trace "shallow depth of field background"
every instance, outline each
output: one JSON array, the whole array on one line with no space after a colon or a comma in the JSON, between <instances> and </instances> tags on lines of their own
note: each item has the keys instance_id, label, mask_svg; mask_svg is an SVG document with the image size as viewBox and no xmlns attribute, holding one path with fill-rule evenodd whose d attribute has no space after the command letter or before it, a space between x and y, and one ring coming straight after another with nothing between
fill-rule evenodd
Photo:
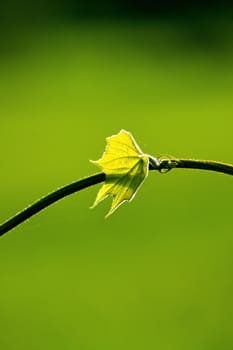
<instances>
[{"instance_id":1,"label":"shallow depth of field background","mask_svg":"<svg viewBox=\"0 0 233 350\"><path fill-rule=\"evenodd\" d=\"M106 137L118 132L122 128L131 131L143 151L152 155L169 154L176 156L219 160L232 163L233 93L233 25L229 11L221 6L211 10L197 6L196 10L153 6L146 8L127 3L127 10L113 2L111 9L104 1L101 9L92 1L89 8L69 1L69 7L42 2L35 8L26 4L22 8L12 0L3 11L0 58L0 158L1 162L0 185L0 220L3 221L41 196L63 185L99 171L89 160L99 158L104 150ZM47 209L2 238L0 244L0 349L5 350L77 350L149 349L172 350L227 350L233 348L233 277L232 180L230 176L201 171L175 170L165 175L151 172L132 203L123 205L108 219L103 218L111 205L109 199L93 210L89 210L100 186L96 186L69 197Z\"/></svg>"}]
</instances>

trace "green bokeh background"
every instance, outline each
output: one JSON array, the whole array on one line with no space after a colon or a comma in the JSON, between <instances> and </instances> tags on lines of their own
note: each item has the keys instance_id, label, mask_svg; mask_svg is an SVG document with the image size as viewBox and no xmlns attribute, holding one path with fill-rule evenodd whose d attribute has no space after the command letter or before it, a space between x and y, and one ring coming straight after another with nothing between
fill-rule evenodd
<instances>
[{"instance_id":1,"label":"green bokeh background","mask_svg":"<svg viewBox=\"0 0 233 350\"><path fill-rule=\"evenodd\" d=\"M2 238L0 248L0 346L1 350L54 349L106 350L119 349L202 350L233 349L233 292L232 177L203 171L175 170L165 175L151 172L133 202L125 204L108 219L104 219L110 204L110 199L89 211L99 187L93 187L65 199L47 209ZM99 158L105 146L105 138L123 129L130 130L143 151L152 155L169 154L179 157L211 159L232 162L233 92L233 57L232 24L223 18L203 19L207 32L188 25L185 21L144 19L88 21L52 21L41 26L31 26L31 30L17 39L18 47L16 51L1 55L0 75L1 153L1 203L0 218L2 222L41 196L63 185L98 171L88 160Z\"/></svg>"}]
</instances>

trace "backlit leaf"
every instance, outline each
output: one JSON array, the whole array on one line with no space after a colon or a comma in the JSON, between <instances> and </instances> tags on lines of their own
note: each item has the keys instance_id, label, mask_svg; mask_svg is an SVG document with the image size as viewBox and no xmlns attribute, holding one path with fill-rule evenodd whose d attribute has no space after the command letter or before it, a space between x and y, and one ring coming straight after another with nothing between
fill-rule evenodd
<instances>
[{"instance_id":1,"label":"backlit leaf","mask_svg":"<svg viewBox=\"0 0 233 350\"><path fill-rule=\"evenodd\" d=\"M113 198L112 204L109 212L107 216L113 213L123 202L132 200L138 189L148 174L149 160L148 155L144 154L139 147L131 134L125 130L121 130L118 134L107 138L107 145L105 151L100 159L93 162L100 167L106 176L105 182L99 191L93 206L94 207L100 202L108 196L112 196Z\"/></svg>"}]
</instances>

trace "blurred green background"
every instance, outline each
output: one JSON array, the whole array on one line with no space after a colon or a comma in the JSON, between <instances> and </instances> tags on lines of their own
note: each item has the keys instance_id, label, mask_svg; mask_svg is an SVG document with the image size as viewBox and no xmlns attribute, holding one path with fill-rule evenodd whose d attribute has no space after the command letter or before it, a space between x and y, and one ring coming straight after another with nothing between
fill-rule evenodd
<instances>
[{"instance_id":1,"label":"blurred green background","mask_svg":"<svg viewBox=\"0 0 233 350\"><path fill-rule=\"evenodd\" d=\"M233 91L233 25L229 9L222 5L209 7L198 1L190 7L181 2L131 2L80 2L40 2L20 4L12 0L5 3L2 11L0 60L1 198L0 220L3 221L45 194L63 185L99 171L89 160L100 158L105 146L105 137L115 134L122 128L131 131L143 151L152 155L169 154L179 157L213 159L232 163ZM103 219L111 204L109 199L93 210L88 209L94 201L99 185L69 197L47 209L2 238L0 248L0 350L78 349L82 350L141 349L180 350L225 350L233 348L233 289L232 180L230 176L201 171L175 170L165 175L151 172L132 203L124 205L108 219Z\"/></svg>"}]
</instances>

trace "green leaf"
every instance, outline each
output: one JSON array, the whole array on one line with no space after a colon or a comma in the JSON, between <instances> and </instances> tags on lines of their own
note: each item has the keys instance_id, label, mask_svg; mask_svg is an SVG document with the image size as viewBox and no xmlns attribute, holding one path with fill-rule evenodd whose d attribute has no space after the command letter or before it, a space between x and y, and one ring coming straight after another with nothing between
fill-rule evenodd
<instances>
[{"instance_id":1,"label":"green leaf","mask_svg":"<svg viewBox=\"0 0 233 350\"><path fill-rule=\"evenodd\" d=\"M107 138L107 146L102 156L98 161L91 161L99 166L106 175L106 179L104 184L99 191L93 206L94 207L108 196L112 196L113 198L112 204L109 212L107 216L113 213L123 202L132 200L140 186L148 174L149 162L148 155L144 154L139 147L131 134L125 130L121 130L118 134Z\"/></svg>"}]
</instances>

